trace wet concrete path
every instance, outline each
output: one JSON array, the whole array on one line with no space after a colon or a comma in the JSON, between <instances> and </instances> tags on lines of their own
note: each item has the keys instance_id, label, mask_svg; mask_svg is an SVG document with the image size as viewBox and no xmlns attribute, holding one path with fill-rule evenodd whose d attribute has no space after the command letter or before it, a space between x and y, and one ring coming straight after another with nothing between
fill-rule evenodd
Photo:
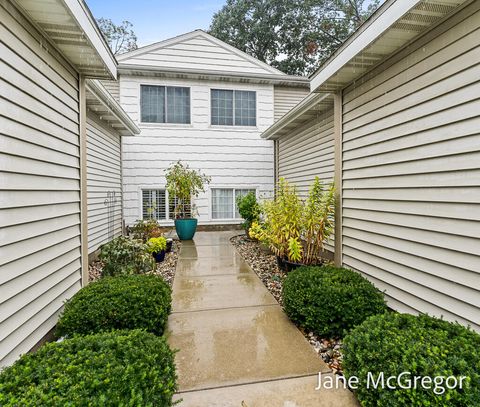
<instances>
[{"instance_id":1,"label":"wet concrete path","mask_svg":"<svg viewBox=\"0 0 480 407\"><path fill-rule=\"evenodd\" d=\"M288 319L277 302L231 244L228 239L239 232L198 232L193 241L183 242L173 286L173 306L168 325L168 338L172 347L180 350L176 355L179 390L175 400L184 399L180 406L197 407L263 407L358 406L348 390L315 390L319 371L324 377L329 375L330 369L320 359L300 332Z\"/></svg>"}]
</instances>

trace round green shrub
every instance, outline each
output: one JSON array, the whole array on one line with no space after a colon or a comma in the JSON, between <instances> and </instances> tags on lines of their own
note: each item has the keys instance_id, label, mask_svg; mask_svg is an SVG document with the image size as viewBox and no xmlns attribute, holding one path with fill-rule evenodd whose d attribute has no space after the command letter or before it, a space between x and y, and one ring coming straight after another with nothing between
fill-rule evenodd
<instances>
[{"instance_id":1,"label":"round green shrub","mask_svg":"<svg viewBox=\"0 0 480 407\"><path fill-rule=\"evenodd\" d=\"M90 284L79 291L66 303L64 311L57 324L56 334L58 337L76 334L89 334L117 329L134 329L139 328L158 335L163 334L167 319L171 309L171 289L160 276L150 275L132 275L130 276L106 277Z\"/></svg>"},{"instance_id":2,"label":"round green shrub","mask_svg":"<svg viewBox=\"0 0 480 407\"><path fill-rule=\"evenodd\" d=\"M353 327L361 323L370 316L385 312L387 309L383 295L367 280L358 273L351 270L326 265L321 267L301 267L289 273L284 281L282 294L285 311L291 320L306 330L311 331L321 336L334 337L342 336Z\"/></svg>"},{"instance_id":3,"label":"round green shrub","mask_svg":"<svg viewBox=\"0 0 480 407\"><path fill-rule=\"evenodd\" d=\"M101 272L103 277L108 276L143 274L155 270L156 265L155 261L150 253L148 253L147 246L139 240L135 240L124 236L120 236L101 246L99 257L103 264Z\"/></svg>"},{"instance_id":4,"label":"round green shrub","mask_svg":"<svg viewBox=\"0 0 480 407\"><path fill-rule=\"evenodd\" d=\"M56 343L50 343L43 346L36 352L24 355L15 363L0 373L0 406L12 406L172 406L172 395L176 390L176 380L174 356L164 338L139 330L132 330L98 334L86 336L79 336Z\"/></svg>"},{"instance_id":5,"label":"round green shrub","mask_svg":"<svg viewBox=\"0 0 480 407\"><path fill-rule=\"evenodd\" d=\"M480 335L463 326L425 315L416 316L404 314L387 313L382 315L373 316L351 331L344 339L344 354L343 367L347 377L355 376L359 378L359 384L356 392L359 400L363 406L393 407L416 406L480 406ZM443 376L443 383L437 386L432 382L431 389L425 389L418 380L417 388L407 389L398 388L397 382L392 382L397 389L382 388L371 386L383 371L385 380L389 377L397 376L403 372L411 373L400 378L402 386L411 387L407 381L415 382L414 376L429 377L440 382ZM445 381L448 376L466 376L462 388L448 389ZM373 379L367 389L369 373ZM450 386L455 385L452 378Z\"/></svg>"}]
</instances>

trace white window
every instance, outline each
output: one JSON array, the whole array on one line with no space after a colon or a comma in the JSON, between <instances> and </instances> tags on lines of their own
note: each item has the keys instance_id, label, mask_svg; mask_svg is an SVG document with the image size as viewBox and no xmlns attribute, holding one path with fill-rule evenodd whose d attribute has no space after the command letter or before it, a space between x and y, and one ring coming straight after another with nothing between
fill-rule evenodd
<instances>
[{"instance_id":1,"label":"white window","mask_svg":"<svg viewBox=\"0 0 480 407\"><path fill-rule=\"evenodd\" d=\"M176 198L168 205L168 192L164 189L144 189L142 192L142 219L145 220L149 219L160 220L175 219L175 212ZM191 209L189 205L186 209L186 217L191 216Z\"/></svg>"},{"instance_id":2,"label":"white window","mask_svg":"<svg viewBox=\"0 0 480 407\"><path fill-rule=\"evenodd\" d=\"M213 89L211 91L211 125L256 126L256 91L227 90Z\"/></svg>"},{"instance_id":3,"label":"white window","mask_svg":"<svg viewBox=\"0 0 480 407\"><path fill-rule=\"evenodd\" d=\"M146 123L171 123L190 124L190 88L186 87L154 86L155 85L141 85L140 90L140 100L141 122Z\"/></svg>"},{"instance_id":4,"label":"white window","mask_svg":"<svg viewBox=\"0 0 480 407\"><path fill-rule=\"evenodd\" d=\"M243 196L251 192L256 192L256 189L245 189L223 188L212 188L212 219L242 219L238 212L237 201L238 197Z\"/></svg>"}]
</instances>

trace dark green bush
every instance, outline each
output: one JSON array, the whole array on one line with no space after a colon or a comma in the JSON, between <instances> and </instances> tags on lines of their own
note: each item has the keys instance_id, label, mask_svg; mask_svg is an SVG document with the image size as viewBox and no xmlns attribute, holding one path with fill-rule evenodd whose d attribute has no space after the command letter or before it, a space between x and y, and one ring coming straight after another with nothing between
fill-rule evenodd
<instances>
[{"instance_id":1,"label":"dark green bush","mask_svg":"<svg viewBox=\"0 0 480 407\"><path fill-rule=\"evenodd\" d=\"M172 406L172 395L176 390L176 380L174 356L164 338L139 330L133 330L74 337L58 343L50 343L43 346L36 352L24 355L13 365L0 373L0 406L12 406Z\"/></svg>"},{"instance_id":2,"label":"dark green bush","mask_svg":"<svg viewBox=\"0 0 480 407\"><path fill-rule=\"evenodd\" d=\"M351 270L329 266L320 267L301 267L288 274L283 284L283 302L285 310L290 319L305 329L322 336L336 337L341 336L355 326L361 323L369 316L385 312L387 308L382 293L375 288L372 284L358 273Z\"/></svg>"},{"instance_id":3,"label":"dark green bush","mask_svg":"<svg viewBox=\"0 0 480 407\"><path fill-rule=\"evenodd\" d=\"M106 277L83 288L66 303L64 311L57 324L56 334L58 337L79 334L88 334L117 329L143 329L158 335L162 335L171 307L171 290L161 277L153 275L134 275L130 276Z\"/></svg>"},{"instance_id":4,"label":"dark green bush","mask_svg":"<svg viewBox=\"0 0 480 407\"><path fill-rule=\"evenodd\" d=\"M373 316L351 331L344 339L344 370L347 377L355 376L360 379L357 395L363 406L403 407L408 406L480 406L480 335L463 326L424 315L419 316L391 313ZM384 372L385 381L389 376L397 376L403 372L410 372L410 376L401 379L401 383L408 386L407 378L413 382L415 376L430 377L467 376L462 389L447 389L445 381L435 389L435 384L431 383L432 389L424 389L419 381L416 389L397 389L366 387L369 371L377 380L379 373ZM442 393L442 386L446 391ZM453 379L449 385L454 384Z\"/></svg>"},{"instance_id":5,"label":"dark green bush","mask_svg":"<svg viewBox=\"0 0 480 407\"><path fill-rule=\"evenodd\" d=\"M244 219L243 228L248 231L253 222L258 221L260 216L261 211L260 206L257 201L255 192L251 191L245 195L238 197L236 202L238 207L239 215Z\"/></svg>"},{"instance_id":6,"label":"dark green bush","mask_svg":"<svg viewBox=\"0 0 480 407\"><path fill-rule=\"evenodd\" d=\"M122 236L114 239L101 247L101 251L99 257L104 264L102 271L102 276L113 276L120 275L141 274L146 273L155 269L156 265L154 260L150 253L148 253L146 245L139 241Z\"/></svg>"}]
</instances>

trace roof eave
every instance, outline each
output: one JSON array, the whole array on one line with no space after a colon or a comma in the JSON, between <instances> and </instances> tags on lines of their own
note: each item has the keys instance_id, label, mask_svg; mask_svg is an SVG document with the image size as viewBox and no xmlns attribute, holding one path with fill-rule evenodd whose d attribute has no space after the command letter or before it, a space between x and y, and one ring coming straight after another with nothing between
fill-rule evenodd
<instances>
[{"instance_id":1,"label":"roof eave","mask_svg":"<svg viewBox=\"0 0 480 407\"><path fill-rule=\"evenodd\" d=\"M388 0L352 35L345 42L315 73L310 76L311 82L310 88L312 92L335 92L347 86L370 70L384 61L389 57L402 49L417 38L438 24L452 12L456 10L463 4L469 3L471 0L454 0L447 2L443 0L426 1L422 0ZM422 11L433 18L428 24L422 24L418 30L403 30L395 26L410 12L421 13L423 8L426 8L427 2L430 6L437 4L448 11L442 12L436 12ZM388 43L390 50L381 52L375 52L379 40ZM356 58L360 58L362 63L358 66L348 67ZM375 58L362 60L363 53L375 55ZM397 37L400 30L402 33L401 40L394 41L390 38Z\"/></svg>"},{"instance_id":2,"label":"roof eave","mask_svg":"<svg viewBox=\"0 0 480 407\"><path fill-rule=\"evenodd\" d=\"M290 124L296 121L304 121L305 116L315 110L322 102L325 106L325 112L330 104L333 108L333 101L329 102L331 95L327 93L322 94L316 93L311 93L307 96L293 108L282 117L265 131L261 135L262 138L271 140L275 140L283 136L283 130Z\"/></svg>"},{"instance_id":3,"label":"roof eave","mask_svg":"<svg viewBox=\"0 0 480 407\"><path fill-rule=\"evenodd\" d=\"M118 67L119 74L136 75L147 75L165 77L177 77L192 79L201 79L224 80L258 83L267 83L277 85L303 87L308 88L309 84L309 78L300 76L271 74L238 73L226 71L198 69L181 69L150 66L146 65L128 64L124 64L120 63Z\"/></svg>"},{"instance_id":4,"label":"roof eave","mask_svg":"<svg viewBox=\"0 0 480 407\"><path fill-rule=\"evenodd\" d=\"M52 43L72 65L78 72L88 78L109 79L117 79L117 63L116 59L102 35L94 18L83 0L52 0L48 9L41 0L15 0L24 13L32 22ZM55 8L55 12L52 12L51 8ZM72 36L72 32L79 35Z\"/></svg>"},{"instance_id":5,"label":"roof eave","mask_svg":"<svg viewBox=\"0 0 480 407\"><path fill-rule=\"evenodd\" d=\"M115 127L117 131L123 135L133 135L140 134L140 130L125 111L124 111L120 105L98 80L86 80L86 88L105 109L113 119L109 120L111 126ZM87 98L87 107L89 107L89 103Z\"/></svg>"}]
</instances>

